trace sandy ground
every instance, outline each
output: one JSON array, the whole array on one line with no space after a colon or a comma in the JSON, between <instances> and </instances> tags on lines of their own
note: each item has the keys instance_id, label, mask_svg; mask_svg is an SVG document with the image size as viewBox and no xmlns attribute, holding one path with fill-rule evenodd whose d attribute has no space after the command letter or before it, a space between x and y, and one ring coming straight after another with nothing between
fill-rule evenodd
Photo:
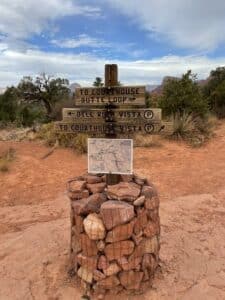
<instances>
[{"instance_id":1,"label":"sandy ground","mask_svg":"<svg viewBox=\"0 0 225 300\"><path fill-rule=\"evenodd\" d=\"M144 295L132 297L126 296L111 299L133 299L194 300L225 299L225 142L225 122L219 126L216 132L216 136L204 147L197 149L190 148L182 143L163 141L161 147L153 148L139 148L135 150L135 171L150 178L157 186L160 192L161 204L160 212L162 229L161 246L161 270L156 277L153 289ZM44 161L40 158L50 150L38 142L0 142L0 152L11 147L16 148L16 159L12 164L9 172L4 174L0 173L0 206L0 300L46 300L75 300L81 297L79 290L74 287L74 282L67 277L66 270L68 258L69 236L69 204L65 194L67 180L84 172L86 168L86 156L79 156L70 150L58 149Z\"/></svg>"}]
</instances>

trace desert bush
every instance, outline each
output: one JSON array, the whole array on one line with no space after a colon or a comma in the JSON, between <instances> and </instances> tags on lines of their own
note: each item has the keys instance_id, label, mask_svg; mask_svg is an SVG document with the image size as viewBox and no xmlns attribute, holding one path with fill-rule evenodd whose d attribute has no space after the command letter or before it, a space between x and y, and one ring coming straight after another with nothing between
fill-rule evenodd
<instances>
[{"instance_id":1,"label":"desert bush","mask_svg":"<svg viewBox=\"0 0 225 300\"><path fill-rule=\"evenodd\" d=\"M9 165L15 158L15 149L11 148L10 148L1 154L0 155L0 170L1 172L5 172L9 171Z\"/></svg>"},{"instance_id":2,"label":"desert bush","mask_svg":"<svg viewBox=\"0 0 225 300\"><path fill-rule=\"evenodd\" d=\"M20 126L26 127L30 127L36 124L44 123L46 120L45 115L42 109L37 105L31 105L27 104L29 105L20 105L18 109L17 117L16 121L17 127Z\"/></svg>"},{"instance_id":3,"label":"desert bush","mask_svg":"<svg viewBox=\"0 0 225 300\"><path fill-rule=\"evenodd\" d=\"M74 99L71 97L67 97L69 98L65 98L60 101L56 102L53 108L53 110L52 115L54 120L58 121L62 120L62 112L63 108L73 108L75 105Z\"/></svg>"},{"instance_id":4,"label":"desert bush","mask_svg":"<svg viewBox=\"0 0 225 300\"><path fill-rule=\"evenodd\" d=\"M84 134L77 134L73 141L73 148L80 153L87 153L87 143L88 135Z\"/></svg>"},{"instance_id":5,"label":"desert bush","mask_svg":"<svg viewBox=\"0 0 225 300\"><path fill-rule=\"evenodd\" d=\"M159 107L161 107L163 112L163 116L172 116L176 119L177 114L181 116L186 113L190 114L191 112L194 116L198 116L202 117L206 116L209 110L207 101L204 98L196 81L196 75L192 74L190 70L187 73L183 75L181 79L174 78L166 81L163 87L163 93L160 99L159 103ZM182 119L182 122L187 122L187 120Z\"/></svg>"},{"instance_id":6,"label":"desert bush","mask_svg":"<svg viewBox=\"0 0 225 300\"><path fill-rule=\"evenodd\" d=\"M204 144L211 136L212 138L214 128L215 128L217 123L217 119L213 116L209 115L203 118L194 116L193 114L184 112L183 114L178 114L180 113L175 114L172 121L174 124L174 128L173 132L170 137L171 138L177 140L182 140L186 141L191 145L194 147L200 146Z\"/></svg>"},{"instance_id":7,"label":"desert bush","mask_svg":"<svg viewBox=\"0 0 225 300\"><path fill-rule=\"evenodd\" d=\"M27 76L22 79L17 87L17 90L20 101L24 103L34 104L38 103L45 108L46 118L49 120L53 120L53 114L54 108L56 103L69 96L69 80L62 78L54 78L51 76L43 73L38 76L34 78Z\"/></svg>"},{"instance_id":8,"label":"desert bush","mask_svg":"<svg viewBox=\"0 0 225 300\"><path fill-rule=\"evenodd\" d=\"M190 133L194 131L195 127L195 119L194 119L192 114L184 113L176 113L173 118L174 128L174 132L173 130L172 137L175 139L186 139L190 134Z\"/></svg>"},{"instance_id":9,"label":"desert bush","mask_svg":"<svg viewBox=\"0 0 225 300\"><path fill-rule=\"evenodd\" d=\"M8 172L9 170L8 162L0 160L0 172Z\"/></svg>"},{"instance_id":10,"label":"desert bush","mask_svg":"<svg viewBox=\"0 0 225 300\"><path fill-rule=\"evenodd\" d=\"M17 117L18 107L16 89L12 87L6 90L4 94L0 95L0 121L3 123L10 123L15 121Z\"/></svg>"},{"instance_id":11,"label":"desert bush","mask_svg":"<svg viewBox=\"0 0 225 300\"><path fill-rule=\"evenodd\" d=\"M159 136L155 135L137 134L134 138L134 147L161 147L162 145L161 141Z\"/></svg>"},{"instance_id":12,"label":"desert bush","mask_svg":"<svg viewBox=\"0 0 225 300\"><path fill-rule=\"evenodd\" d=\"M57 132L54 127L54 122L42 125L37 135L38 138L43 139L48 146L53 146L57 143L59 144L58 145L62 147L71 148L80 153L86 153L87 151L87 141L88 135L84 134L80 134L68 133Z\"/></svg>"},{"instance_id":13,"label":"desert bush","mask_svg":"<svg viewBox=\"0 0 225 300\"><path fill-rule=\"evenodd\" d=\"M215 70L212 70L209 78L206 85L203 88L203 93L209 104L210 110L217 115L218 118L225 118L225 67L219 67Z\"/></svg>"}]
</instances>

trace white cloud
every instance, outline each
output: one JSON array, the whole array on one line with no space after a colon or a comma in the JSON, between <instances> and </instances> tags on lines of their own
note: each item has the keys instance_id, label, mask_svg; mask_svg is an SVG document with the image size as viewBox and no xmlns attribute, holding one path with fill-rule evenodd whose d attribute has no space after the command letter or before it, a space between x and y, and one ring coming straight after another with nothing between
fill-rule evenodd
<instances>
[{"instance_id":1,"label":"white cloud","mask_svg":"<svg viewBox=\"0 0 225 300\"><path fill-rule=\"evenodd\" d=\"M61 48L78 48L83 46L97 48L105 47L109 47L110 45L103 41L96 38L91 37L85 34L80 34L76 40L75 38L69 39L57 40L55 39L51 41L51 43Z\"/></svg>"},{"instance_id":2,"label":"white cloud","mask_svg":"<svg viewBox=\"0 0 225 300\"><path fill-rule=\"evenodd\" d=\"M147 30L152 37L168 40L173 44L180 47L193 49L200 51L209 51L215 48L219 45L225 42L224 27L225 29L225 1L221 0L138 0L140 1L132 0L127 1L121 0L98 0L97 2L107 3L129 17L132 22L138 23L141 28Z\"/></svg>"},{"instance_id":3,"label":"white cloud","mask_svg":"<svg viewBox=\"0 0 225 300\"><path fill-rule=\"evenodd\" d=\"M29 75L34 76L42 72L57 76L68 78L72 82L77 82L83 85L91 85L97 75L103 78L104 64L109 63L117 63L119 67L119 80L125 84L159 84L165 75L178 76L184 73L189 69L198 74L199 79L208 77L210 71L219 66L225 65L225 57L217 58L208 58L205 56L187 56L183 57L175 56L168 56L147 60L134 60L130 61L114 60L107 61L106 59L101 59L89 54L82 54L76 55L72 54L54 53L45 52L30 49L25 52L13 51L9 49L4 51L0 52L0 87L4 87L8 85L15 84L24 76Z\"/></svg>"},{"instance_id":4,"label":"white cloud","mask_svg":"<svg viewBox=\"0 0 225 300\"><path fill-rule=\"evenodd\" d=\"M100 14L99 8L91 6L80 5L78 0L19 0L0 0L0 10L1 14L0 21L0 33L5 35L8 43L18 41L22 41L31 35L36 34L41 34L44 29L50 30L55 20L68 16L79 15L92 16L96 16Z\"/></svg>"}]
</instances>

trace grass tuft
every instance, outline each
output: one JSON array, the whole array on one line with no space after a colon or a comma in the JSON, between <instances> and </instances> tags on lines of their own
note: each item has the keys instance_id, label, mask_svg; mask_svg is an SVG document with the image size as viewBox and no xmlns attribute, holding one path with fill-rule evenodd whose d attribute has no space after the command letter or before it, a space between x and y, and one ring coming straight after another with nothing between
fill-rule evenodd
<instances>
[{"instance_id":1,"label":"grass tuft","mask_svg":"<svg viewBox=\"0 0 225 300\"><path fill-rule=\"evenodd\" d=\"M162 144L159 136L155 135L150 135L140 134L136 134L134 138L134 147L153 147L151 148L155 147L158 148L158 147L162 147Z\"/></svg>"},{"instance_id":2,"label":"grass tuft","mask_svg":"<svg viewBox=\"0 0 225 300\"><path fill-rule=\"evenodd\" d=\"M198 117L194 117L193 114L190 114L184 113L182 114L176 114L174 118L173 117L174 128L173 132L170 138L177 140L182 140L187 141L190 145L194 147L199 147L206 143L205 142L209 140L213 135L214 130L217 125L217 118L211 115L208 116L203 118Z\"/></svg>"},{"instance_id":3,"label":"grass tuft","mask_svg":"<svg viewBox=\"0 0 225 300\"><path fill-rule=\"evenodd\" d=\"M67 148L68 147L73 149L79 153L86 153L87 151L87 141L88 135L84 134L80 134L68 133L57 132L54 127L54 123L52 122L53 123L44 124L41 128L38 133L37 138L43 139L48 146L54 146L57 142L59 146Z\"/></svg>"},{"instance_id":4,"label":"grass tuft","mask_svg":"<svg viewBox=\"0 0 225 300\"><path fill-rule=\"evenodd\" d=\"M11 148L10 148L1 154L0 155L0 171L3 172L8 172L9 170L9 166L11 162L15 159L15 149Z\"/></svg>"}]
</instances>

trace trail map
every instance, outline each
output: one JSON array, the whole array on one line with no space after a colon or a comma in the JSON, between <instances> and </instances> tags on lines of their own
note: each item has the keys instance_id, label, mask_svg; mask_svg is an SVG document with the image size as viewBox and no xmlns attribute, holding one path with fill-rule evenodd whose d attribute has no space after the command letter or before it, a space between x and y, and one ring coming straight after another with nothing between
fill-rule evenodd
<instances>
[{"instance_id":1,"label":"trail map","mask_svg":"<svg viewBox=\"0 0 225 300\"><path fill-rule=\"evenodd\" d=\"M133 170L133 139L101 139L89 138L88 141L88 173L123 174L132 174Z\"/></svg>"}]
</instances>

